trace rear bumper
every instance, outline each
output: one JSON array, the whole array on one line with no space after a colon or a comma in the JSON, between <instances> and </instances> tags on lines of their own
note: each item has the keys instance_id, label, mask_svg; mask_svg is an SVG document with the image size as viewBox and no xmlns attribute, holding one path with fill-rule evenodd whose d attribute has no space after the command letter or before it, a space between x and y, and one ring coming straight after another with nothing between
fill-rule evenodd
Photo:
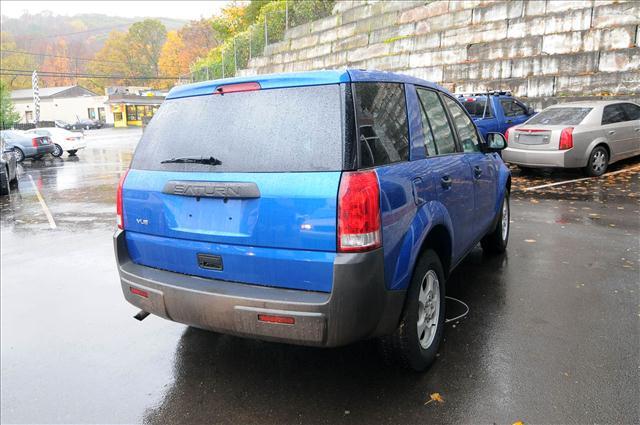
<instances>
[{"instance_id":1,"label":"rear bumper","mask_svg":"<svg viewBox=\"0 0 640 425\"><path fill-rule=\"evenodd\" d=\"M129 257L124 231L117 231L114 237L116 256L123 293L128 302L143 310L170 320L223 333L294 344L329 347L343 345L371 337L392 333L397 326L404 302L405 291L389 291L385 289L382 250L359 254L339 254L334 263L333 289L331 293L315 292L268 287L196 277L152 268L133 263ZM295 318L295 325L265 323L258 321L258 314L280 315ZM130 288L140 289L148 293L148 298L133 294Z\"/></svg>"},{"instance_id":2,"label":"rear bumper","mask_svg":"<svg viewBox=\"0 0 640 425\"><path fill-rule=\"evenodd\" d=\"M586 164L582 164L582 157L578 155L576 149L560 150L536 150L507 147L502 153L502 157L505 162L528 167L537 168L549 167L564 168L571 168L582 167Z\"/></svg>"}]
</instances>

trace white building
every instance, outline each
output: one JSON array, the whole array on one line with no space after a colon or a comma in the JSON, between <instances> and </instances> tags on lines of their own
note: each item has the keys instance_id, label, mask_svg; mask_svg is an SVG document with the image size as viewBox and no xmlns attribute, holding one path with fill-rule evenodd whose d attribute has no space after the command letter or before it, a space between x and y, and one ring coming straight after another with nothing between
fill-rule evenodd
<instances>
[{"instance_id":1,"label":"white building","mask_svg":"<svg viewBox=\"0 0 640 425\"><path fill-rule=\"evenodd\" d=\"M98 119L109 124L113 124L113 116L106 102L109 97L100 95L80 86L70 86L39 88L40 102L40 121L51 121L60 120L72 123L85 118ZM15 109L21 115L20 123L33 123L35 119L35 109L32 89L12 90L11 96Z\"/></svg>"}]
</instances>

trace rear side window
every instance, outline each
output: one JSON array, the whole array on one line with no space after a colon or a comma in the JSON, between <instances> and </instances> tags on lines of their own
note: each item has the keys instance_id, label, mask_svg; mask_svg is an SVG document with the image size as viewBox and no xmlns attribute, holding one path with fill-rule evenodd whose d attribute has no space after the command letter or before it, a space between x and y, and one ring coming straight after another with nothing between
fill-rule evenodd
<instances>
[{"instance_id":1,"label":"rear side window","mask_svg":"<svg viewBox=\"0 0 640 425\"><path fill-rule=\"evenodd\" d=\"M464 152L479 152L479 138L474 125L461 106L456 101L444 95L443 98L451 115L454 124L457 130L459 140Z\"/></svg>"},{"instance_id":2,"label":"rear side window","mask_svg":"<svg viewBox=\"0 0 640 425\"><path fill-rule=\"evenodd\" d=\"M604 107L602 119L602 125L611 124L625 121L627 120L626 115L623 108L621 104L615 104L613 105L608 105Z\"/></svg>"},{"instance_id":3,"label":"rear side window","mask_svg":"<svg viewBox=\"0 0 640 425\"><path fill-rule=\"evenodd\" d=\"M428 127L432 133L435 149L431 150L427 147L427 155L431 156L436 155L442 155L454 153L456 152L455 140L445 112L444 107L441 102L438 95L434 91L423 89L418 89L417 93L424 111L423 127L426 135ZM426 136L425 141L429 140Z\"/></svg>"},{"instance_id":4,"label":"rear side window","mask_svg":"<svg viewBox=\"0 0 640 425\"><path fill-rule=\"evenodd\" d=\"M622 107L626 114L628 120L639 120L640 118L640 106L634 104L628 103L623 103Z\"/></svg>"},{"instance_id":5,"label":"rear side window","mask_svg":"<svg viewBox=\"0 0 640 425\"><path fill-rule=\"evenodd\" d=\"M501 105L504 111L504 115L508 117L523 115L527 115L527 111L526 107L515 100L511 99L500 99Z\"/></svg>"},{"instance_id":6,"label":"rear side window","mask_svg":"<svg viewBox=\"0 0 640 425\"><path fill-rule=\"evenodd\" d=\"M493 110L490 101L488 105L485 99L477 99L469 98L463 102L463 105L467 111L472 117L476 118L480 118L484 116L486 118L493 118Z\"/></svg>"},{"instance_id":7,"label":"rear side window","mask_svg":"<svg viewBox=\"0 0 640 425\"><path fill-rule=\"evenodd\" d=\"M342 128L343 94L340 85L331 85L261 90L220 95L215 94L166 100L154 116L144 133L133 158L132 165L133 169L199 172L258 172L337 171L342 169ZM215 158L219 164L215 165L192 163L161 163L171 158Z\"/></svg>"},{"instance_id":8,"label":"rear side window","mask_svg":"<svg viewBox=\"0 0 640 425\"><path fill-rule=\"evenodd\" d=\"M359 147L360 167L364 168L382 165L402 161L407 161L409 157L408 129L406 104L403 84L387 83L354 83L354 89L356 116L359 135Z\"/></svg>"},{"instance_id":9,"label":"rear side window","mask_svg":"<svg viewBox=\"0 0 640 425\"><path fill-rule=\"evenodd\" d=\"M558 107L544 110L526 122L528 124L551 125L577 125L581 123L587 115L591 112L592 108L570 107Z\"/></svg>"}]
</instances>

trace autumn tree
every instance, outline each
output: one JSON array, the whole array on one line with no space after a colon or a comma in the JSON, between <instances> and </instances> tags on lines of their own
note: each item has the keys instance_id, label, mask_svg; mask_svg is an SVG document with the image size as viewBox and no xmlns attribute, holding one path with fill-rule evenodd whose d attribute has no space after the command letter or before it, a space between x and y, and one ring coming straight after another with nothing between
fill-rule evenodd
<instances>
[{"instance_id":1,"label":"autumn tree","mask_svg":"<svg viewBox=\"0 0 640 425\"><path fill-rule=\"evenodd\" d=\"M88 65L88 69L91 74L115 76L113 79L93 78L89 80L91 88L104 88L107 84L122 85L127 85L131 83L127 78L133 76L133 63L137 60L128 47L127 38L127 33L118 31L112 31L109 35L103 47L96 54L93 61Z\"/></svg>"},{"instance_id":2,"label":"autumn tree","mask_svg":"<svg viewBox=\"0 0 640 425\"><path fill-rule=\"evenodd\" d=\"M21 70L32 71L37 67L33 56L14 52L19 51L13 38L8 32L0 32L0 68L10 70ZM31 87L31 75L19 76L13 75L8 71L0 71L0 78L6 85L10 89L27 88Z\"/></svg>"},{"instance_id":3,"label":"autumn tree","mask_svg":"<svg viewBox=\"0 0 640 425\"><path fill-rule=\"evenodd\" d=\"M77 73L77 63L70 59L69 58L69 50L64 39L59 38L53 44L48 46L47 53L40 69L43 72L61 73L70 74ZM61 75L59 76L50 76L42 77L43 87L71 85L75 83L74 77Z\"/></svg>"},{"instance_id":4,"label":"autumn tree","mask_svg":"<svg viewBox=\"0 0 640 425\"><path fill-rule=\"evenodd\" d=\"M189 65L201 57L206 57L210 50L217 46L221 41L214 30L209 20L204 19L197 21L192 21L179 30L168 33L166 41L162 49L159 61L160 74L163 76L175 76L185 74L189 72Z\"/></svg>"}]
</instances>

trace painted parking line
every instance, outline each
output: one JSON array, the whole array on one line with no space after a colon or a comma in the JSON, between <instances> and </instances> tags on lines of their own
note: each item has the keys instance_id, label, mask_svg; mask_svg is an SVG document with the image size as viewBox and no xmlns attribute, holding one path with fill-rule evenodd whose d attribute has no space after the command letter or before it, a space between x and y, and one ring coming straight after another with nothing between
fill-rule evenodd
<instances>
[{"instance_id":1,"label":"painted parking line","mask_svg":"<svg viewBox=\"0 0 640 425\"><path fill-rule=\"evenodd\" d=\"M57 226L53 217L48 207L34 181L31 175L28 175L29 179L30 180L40 204L48 220L51 229L56 229Z\"/></svg>"},{"instance_id":2,"label":"painted parking line","mask_svg":"<svg viewBox=\"0 0 640 425\"><path fill-rule=\"evenodd\" d=\"M598 177L586 177L582 178L564 181L553 183L536 186L531 187L522 189L522 191L530 191L544 188L557 186L581 181L590 180ZM620 170L614 172L606 173L600 177L610 176L622 173L636 170L640 169L640 167L632 167L632 168Z\"/></svg>"}]
</instances>

